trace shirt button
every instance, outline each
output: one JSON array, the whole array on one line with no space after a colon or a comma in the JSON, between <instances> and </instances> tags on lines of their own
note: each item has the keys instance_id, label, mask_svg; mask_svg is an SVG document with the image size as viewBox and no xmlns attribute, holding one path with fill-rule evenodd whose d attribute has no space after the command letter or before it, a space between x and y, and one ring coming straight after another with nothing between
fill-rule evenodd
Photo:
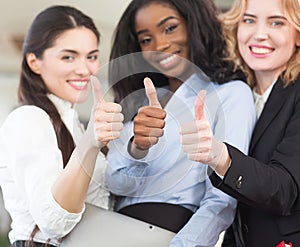
<instances>
[{"instance_id":1,"label":"shirt button","mask_svg":"<svg viewBox=\"0 0 300 247\"><path fill-rule=\"evenodd\" d=\"M239 176L236 182L236 188L240 189L242 186L242 181L243 177L241 176Z\"/></svg>"},{"instance_id":2,"label":"shirt button","mask_svg":"<svg viewBox=\"0 0 300 247\"><path fill-rule=\"evenodd\" d=\"M243 224L242 227L242 229L244 233L248 233L249 231L248 226L245 224Z\"/></svg>"}]
</instances>

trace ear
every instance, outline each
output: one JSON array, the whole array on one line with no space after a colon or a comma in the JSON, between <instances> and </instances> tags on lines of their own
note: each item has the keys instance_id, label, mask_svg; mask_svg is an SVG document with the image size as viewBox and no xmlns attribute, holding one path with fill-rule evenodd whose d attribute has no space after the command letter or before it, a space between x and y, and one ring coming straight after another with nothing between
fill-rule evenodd
<instances>
[{"instance_id":1,"label":"ear","mask_svg":"<svg viewBox=\"0 0 300 247\"><path fill-rule=\"evenodd\" d=\"M26 60L28 65L33 72L37 74L40 74L40 61L36 56L34 53L27 53L26 56Z\"/></svg>"}]
</instances>

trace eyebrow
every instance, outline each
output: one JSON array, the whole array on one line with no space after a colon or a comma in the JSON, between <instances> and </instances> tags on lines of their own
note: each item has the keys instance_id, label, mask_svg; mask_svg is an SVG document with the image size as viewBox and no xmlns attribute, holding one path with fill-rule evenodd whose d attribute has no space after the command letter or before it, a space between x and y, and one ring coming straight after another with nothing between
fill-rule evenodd
<instances>
[{"instance_id":1,"label":"eyebrow","mask_svg":"<svg viewBox=\"0 0 300 247\"><path fill-rule=\"evenodd\" d=\"M173 16L169 16L164 19L158 22L156 26L159 27L168 21L168 20L173 19L177 19L177 17ZM141 30L137 32L136 33L137 36L143 33L148 32L148 29L145 29Z\"/></svg>"},{"instance_id":2,"label":"eyebrow","mask_svg":"<svg viewBox=\"0 0 300 247\"><path fill-rule=\"evenodd\" d=\"M74 50L67 49L63 49L63 50L60 51L63 52L68 52L74 54L78 54L78 52ZM100 52L98 51L100 50L97 49L93 50L87 54L93 54L91 53Z\"/></svg>"},{"instance_id":3,"label":"eyebrow","mask_svg":"<svg viewBox=\"0 0 300 247\"><path fill-rule=\"evenodd\" d=\"M286 17L285 17L281 15L274 15L267 18L270 19L282 19L287 20ZM256 18L258 17L252 14L246 13L245 12L244 16L253 17L251 18Z\"/></svg>"}]
</instances>

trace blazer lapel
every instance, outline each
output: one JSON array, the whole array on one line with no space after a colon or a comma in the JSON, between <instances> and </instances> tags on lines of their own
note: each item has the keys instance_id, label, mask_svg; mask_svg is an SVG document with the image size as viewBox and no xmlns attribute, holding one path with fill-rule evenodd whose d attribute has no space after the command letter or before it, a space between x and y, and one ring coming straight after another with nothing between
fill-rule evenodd
<instances>
[{"instance_id":1,"label":"blazer lapel","mask_svg":"<svg viewBox=\"0 0 300 247\"><path fill-rule=\"evenodd\" d=\"M252 135L252 138L249 150L250 155L251 154L257 142L263 134L264 132L278 113L283 105L286 99L285 95L288 90L285 90L282 80L279 79L275 84L271 92L260 117L257 122Z\"/></svg>"}]
</instances>

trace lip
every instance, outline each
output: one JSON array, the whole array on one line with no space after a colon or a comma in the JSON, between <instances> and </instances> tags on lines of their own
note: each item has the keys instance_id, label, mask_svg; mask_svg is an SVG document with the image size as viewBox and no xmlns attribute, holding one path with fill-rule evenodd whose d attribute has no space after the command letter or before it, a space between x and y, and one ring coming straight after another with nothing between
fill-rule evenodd
<instances>
[{"instance_id":1,"label":"lip","mask_svg":"<svg viewBox=\"0 0 300 247\"><path fill-rule=\"evenodd\" d=\"M89 79L87 78L81 78L77 79L73 79L67 80L68 84L73 88L76 90L77 90L81 91L86 89L89 82Z\"/></svg>"}]
</instances>

